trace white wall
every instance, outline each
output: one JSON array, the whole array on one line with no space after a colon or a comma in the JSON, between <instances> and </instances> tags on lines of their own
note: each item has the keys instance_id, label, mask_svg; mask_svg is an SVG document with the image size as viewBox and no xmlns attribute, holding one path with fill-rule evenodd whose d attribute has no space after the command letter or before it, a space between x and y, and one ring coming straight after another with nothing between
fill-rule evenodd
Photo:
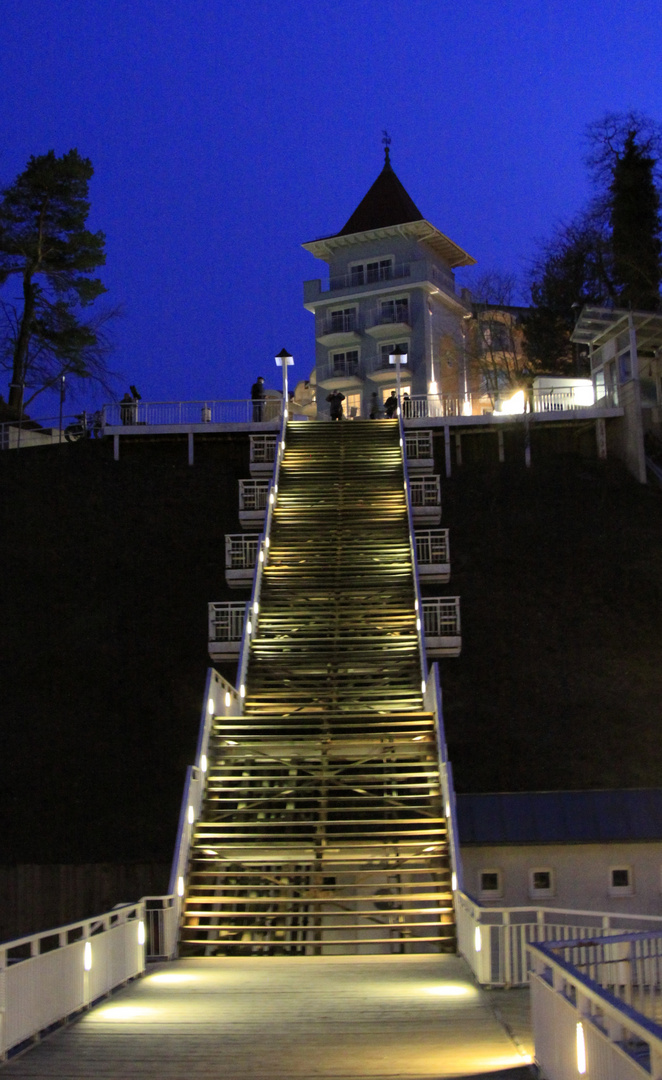
<instances>
[{"instance_id":1,"label":"white wall","mask_svg":"<svg viewBox=\"0 0 662 1080\"><path fill-rule=\"evenodd\" d=\"M533 902L541 906L655 915L662 915L662 842L645 843L503 846L466 846L461 849L464 869L464 890L483 904L502 907L527 906ZM552 871L552 895L542 895L531 891L531 873L534 869ZM487 894L480 890L481 871L499 871L501 895ZM611 888L611 870L630 868L631 889Z\"/></svg>"}]
</instances>

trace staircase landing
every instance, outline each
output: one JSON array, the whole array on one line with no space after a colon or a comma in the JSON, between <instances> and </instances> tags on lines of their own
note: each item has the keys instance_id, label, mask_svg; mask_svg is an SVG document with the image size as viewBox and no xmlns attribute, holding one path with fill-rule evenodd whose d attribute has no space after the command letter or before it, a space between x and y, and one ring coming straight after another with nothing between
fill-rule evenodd
<instances>
[{"instance_id":1,"label":"staircase landing","mask_svg":"<svg viewBox=\"0 0 662 1080\"><path fill-rule=\"evenodd\" d=\"M447 1077L497 1077L522 1080L531 1076L521 1049L495 1015L492 997L476 987L464 961L454 956L370 957L320 958L195 958L159 966L142 979L96 1007L70 1028L56 1034L2 1069L5 1080L48 1080L101 1077L112 1080L151 1076L173 1080L364 1080L418 1080ZM507 991L508 1002L527 991Z\"/></svg>"}]
</instances>

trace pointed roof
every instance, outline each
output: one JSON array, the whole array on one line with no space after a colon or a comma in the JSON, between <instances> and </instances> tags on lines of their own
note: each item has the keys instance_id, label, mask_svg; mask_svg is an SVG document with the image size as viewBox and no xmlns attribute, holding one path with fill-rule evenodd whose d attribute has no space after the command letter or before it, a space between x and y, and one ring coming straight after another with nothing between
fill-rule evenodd
<instances>
[{"instance_id":1,"label":"pointed roof","mask_svg":"<svg viewBox=\"0 0 662 1080\"><path fill-rule=\"evenodd\" d=\"M340 236L424 220L423 216L392 169L387 145L384 167L378 177L344 226L337 235Z\"/></svg>"},{"instance_id":2,"label":"pointed roof","mask_svg":"<svg viewBox=\"0 0 662 1080\"><path fill-rule=\"evenodd\" d=\"M384 167L376 180L343 227L338 233L303 244L304 249L323 261L330 261L337 248L395 235L409 236L413 239L427 243L451 268L473 265L475 260L428 221L423 216L392 169L388 145L386 145Z\"/></svg>"}]
</instances>

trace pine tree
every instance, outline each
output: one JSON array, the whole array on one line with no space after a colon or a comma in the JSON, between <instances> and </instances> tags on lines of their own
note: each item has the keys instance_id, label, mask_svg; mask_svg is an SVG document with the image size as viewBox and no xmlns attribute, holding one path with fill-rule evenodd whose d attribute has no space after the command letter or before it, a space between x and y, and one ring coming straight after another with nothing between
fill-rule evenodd
<instances>
[{"instance_id":1,"label":"pine tree","mask_svg":"<svg viewBox=\"0 0 662 1080\"><path fill-rule=\"evenodd\" d=\"M23 409L25 388L32 390L32 398L66 374L85 379L92 378L106 385L108 373L105 363L106 344L102 329L105 317L84 317L84 312L106 289L91 273L105 263L105 235L101 232L92 233L86 226L89 211L88 186L94 171L90 161L73 149L58 158L53 151L30 159L26 168L3 193L0 203L0 283L4 288L3 308L5 323L0 360L11 373L9 404L17 412ZM9 296L12 280L22 284L21 296Z\"/></svg>"}]
</instances>

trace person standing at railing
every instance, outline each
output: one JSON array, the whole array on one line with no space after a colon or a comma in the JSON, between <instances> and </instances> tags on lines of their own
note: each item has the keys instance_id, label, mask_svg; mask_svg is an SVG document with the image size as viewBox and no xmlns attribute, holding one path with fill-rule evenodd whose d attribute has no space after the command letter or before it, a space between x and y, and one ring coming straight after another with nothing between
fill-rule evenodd
<instances>
[{"instance_id":1,"label":"person standing at railing","mask_svg":"<svg viewBox=\"0 0 662 1080\"><path fill-rule=\"evenodd\" d=\"M252 410L252 414L253 422L260 422L263 420L265 403L264 377L259 376L251 388Z\"/></svg>"},{"instance_id":2,"label":"person standing at railing","mask_svg":"<svg viewBox=\"0 0 662 1080\"><path fill-rule=\"evenodd\" d=\"M405 392L403 396L402 403L402 412L404 418L410 418L412 415L412 403L409 394Z\"/></svg>"},{"instance_id":3,"label":"person standing at railing","mask_svg":"<svg viewBox=\"0 0 662 1080\"><path fill-rule=\"evenodd\" d=\"M338 390L334 390L326 399L330 406L330 415L332 420L343 420L343 407L342 403L345 399L345 396Z\"/></svg>"},{"instance_id":4,"label":"person standing at railing","mask_svg":"<svg viewBox=\"0 0 662 1080\"><path fill-rule=\"evenodd\" d=\"M385 400L384 405L387 419L393 418L396 416L398 405L398 399L395 390L393 390L390 396Z\"/></svg>"},{"instance_id":5,"label":"person standing at railing","mask_svg":"<svg viewBox=\"0 0 662 1080\"><path fill-rule=\"evenodd\" d=\"M130 425L136 423L136 399L131 393L126 392L120 403L120 413L122 425Z\"/></svg>"}]
</instances>

